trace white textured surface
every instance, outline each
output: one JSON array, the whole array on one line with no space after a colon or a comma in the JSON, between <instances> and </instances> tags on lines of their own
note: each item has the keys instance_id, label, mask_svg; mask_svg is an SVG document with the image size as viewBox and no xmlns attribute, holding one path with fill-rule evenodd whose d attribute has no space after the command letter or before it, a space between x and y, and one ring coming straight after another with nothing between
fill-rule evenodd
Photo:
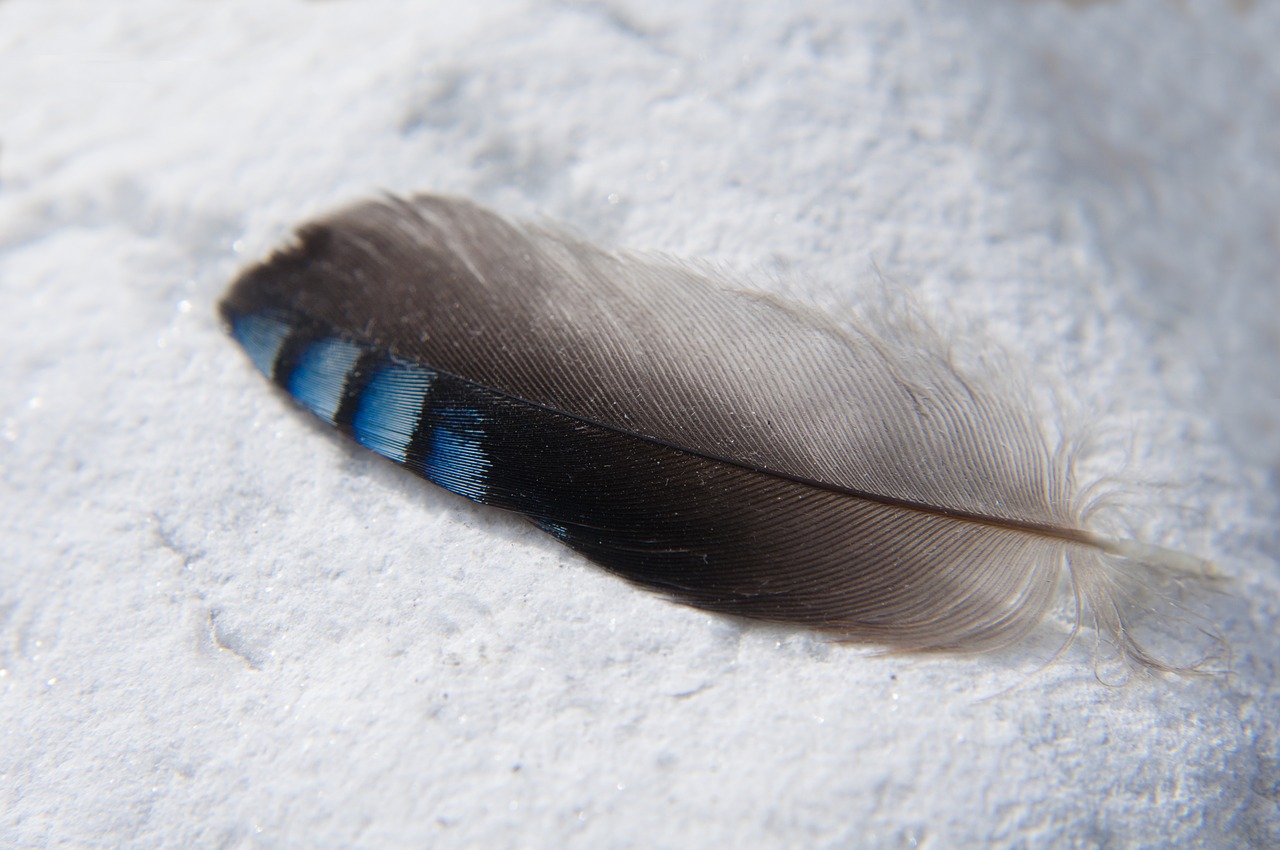
<instances>
[{"instance_id":1,"label":"white textured surface","mask_svg":"<svg viewBox=\"0 0 1280 850\"><path fill-rule=\"evenodd\" d=\"M256 0L203 4L0 1L0 294L7 349L0 370L0 843L7 847L1078 847L1280 845L1277 529L1280 424L1280 9L1275 4L911 2L473 4ZM1236 580L1210 606L1235 650L1233 676L1139 678L1118 689L1096 682L1087 639L1043 672L1044 644L978 658L879 657L785 630L747 626L673 606L602 575L543 535L418 482L324 432L271 393L216 324L212 307L231 275L306 215L378 189L460 192L515 215L548 214L601 241L722 260L779 290L838 309L877 268L1073 389L1087 418L1135 440L1135 465L1160 482L1138 524L1151 539L1211 553Z\"/></svg>"}]
</instances>

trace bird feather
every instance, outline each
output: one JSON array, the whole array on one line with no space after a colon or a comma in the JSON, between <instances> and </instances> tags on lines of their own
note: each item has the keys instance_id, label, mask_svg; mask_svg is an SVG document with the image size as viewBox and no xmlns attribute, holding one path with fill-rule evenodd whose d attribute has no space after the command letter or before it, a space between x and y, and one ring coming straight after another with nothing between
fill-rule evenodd
<instances>
[{"instance_id":1,"label":"bird feather","mask_svg":"<svg viewBox=\"0 0 1280 850\"><path fill-rule=\"evenodd\" d=\"M835 322L821 314L736 288L713 273L671 260L600 249L554 226L518 224L463 199L422 195L363 202L301 227L294 242L238 277L221 305L223 319L260 370L318 416L366 446L454 493L518 513L608 570L679 601L708 610L819 629L848 639L907 649L981 649L1007 644L1027 634L1044 617L1066 568L1078 602L1129 657L1149 666L1163 666L1129 636L1117 574L1125 560L1165 567L1200 563L1157 548L1105 538L1086 528L1087 504L1074 480L1070 444L1054 447L1024 394L958 368L937 337L924 332L891 333L868 322Z\"/></svg>"}]
</instances>

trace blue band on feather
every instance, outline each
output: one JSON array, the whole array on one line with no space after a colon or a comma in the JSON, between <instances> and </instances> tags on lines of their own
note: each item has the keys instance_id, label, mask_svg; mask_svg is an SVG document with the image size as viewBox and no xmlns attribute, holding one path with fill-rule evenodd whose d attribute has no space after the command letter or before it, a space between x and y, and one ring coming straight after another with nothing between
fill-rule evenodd
<instances>
[{"instance_id":1,"label":"blue band on feather","mask_svg":"<svg viewBox=\"0 0 1280 850\"><path fill-rule=\"evenodd\" d=\"M276 359L283 344L291 331L291 324L269 315L260 312L236 317L232 323L232 333L248 354L255 366L268 378L272 378Z\"/></svg>"},{"instance_id":2,"label":"blue band on feather","mask_svg":"<svg viewBox=\"0 0 1280 850\"><path fill-rule=\"evenodd\" d=\"M485 418L479 411L465 407L431 411L424 418L423 427L428 427L426 419L433 419L429 454L422 460L423 472L429 479L451 491L476 501L484 502L487 491L486 480L491 463L484 448L485 432L481 426Z\"/></svg>"},{"instance_id":3,"label":"blue band on feather","mask_svg":"<svg viewBox=\"0 0 1280 850\"><path fill-rule=\"evenodd\" d=\"M358 400L358 406L352 421L352 433L361 444L383 456L400 463L405 462L407 450L420 421L424 400L435 379L435 372L414 364L390 361L370 378Z\"/></svg>"},{"instance_id":4,"label":"blue band on feather","mask_svg":"<svg viewBox=\"0 0 1280 850\"><path fill-rule=\"evenodd\" d=\"M332 424L342 401L345 386L352 368L365 350L359 346L336 338L327 338L315 342L303 352L289 378L287 390L314 413Z\"/></svg>"}]
</instances>

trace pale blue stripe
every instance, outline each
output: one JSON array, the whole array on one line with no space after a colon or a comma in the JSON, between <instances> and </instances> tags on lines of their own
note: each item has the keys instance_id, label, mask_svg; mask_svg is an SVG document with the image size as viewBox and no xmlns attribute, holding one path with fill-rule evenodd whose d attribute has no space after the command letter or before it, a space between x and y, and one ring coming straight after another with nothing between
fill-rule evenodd
<instances>
[{"instance_id":1,"label":"pale blue stripe","mask_svg":"<svg viewBox=\"0 0 1280 850\"><path fill-rule=\"evenodd\" d=\"M545 519L534 519L534 522L544 531L562 540L567 540L571 538L571 533L565 525Z\"/></svg>"},{"instance_id":2,"label":"pale blue stripe","mask_svg":"<svg viewBox=\"0 0 1280 850\"><path fill-rule=\"evenodd\" d=\"M354 437L363 445L383 456L402 463L419 422L425 396L430 390L435 375L432 371L413 364L390 362L383 367L370 379L361 395L352 424Z\"/></svg>"},{"instance_id":3,"label":"pale blue stripe","mask_svg":"<svg viewBox=\"0 0 1280 850\"><path fill-rule=\"evenodd\" d=\"M456 409L442 412L439 416L440 422L433 428L430 453L424 462L425 471L431 480L451 491L476 501L483 501L487 492L486 479L491 463L483 447L485 433L482 426L484 418L479 412L471 409Z\"/></svg>"},{"instance_id":4,"label":"pale blue stripe","mask_svg":"<svg viewBox=\"0 0 1280 850\"><path fill-rule=\"evenodd\" d=\"M364 350L360 346L335 338L321 339L310 346L300 357L288 383L289 392L317 415L332 424L341 402L347 379L356 362Z\"/></svg>"},{"instance_id":5,"label":"pale blue stripe","mask_svg":"<svg viewBox=\"0 0 1280 850\"><path fill-rule=\"evenodd\" d=\"M232 323L233 334L245 350L256 367L269 378L273 377L274 365L282 345L293 328L290 324L277 318L260 313L238 316Z\"/></svg>"}]
</instances>

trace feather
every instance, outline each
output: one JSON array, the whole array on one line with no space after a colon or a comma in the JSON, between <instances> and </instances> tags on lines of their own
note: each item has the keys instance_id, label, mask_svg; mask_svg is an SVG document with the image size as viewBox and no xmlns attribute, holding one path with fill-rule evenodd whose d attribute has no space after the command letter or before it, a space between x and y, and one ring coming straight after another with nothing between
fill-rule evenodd
<instances>
[{"instance_id":1,"label":"feather","mask_svg":"<svg viewBox=\"0 0 1280 850\"><path fill-rule=\"evenodd\" d=\"M257 368L317 416L370 449L457 494L520 514L611 572L682 602L712 611L814 628L852 640L908 649L978 649L1004 645L1025 635L1043 618L1067 567L1078 604L1133 660L1160 667L1128 634L1118 561L1197 569L1202 562L1157 548L1104 538L1086 528L1088 504L1073 480L1070 447L1054 449L1025 398L958 370L937 338L839 322L761 295L735 290L717 276L673 261L600 250L556 228L512 223L465 200L428 195L367 201L301 227L294 243L238 277L221 306L222 316Z\"/></svg>"}]
</instances>

